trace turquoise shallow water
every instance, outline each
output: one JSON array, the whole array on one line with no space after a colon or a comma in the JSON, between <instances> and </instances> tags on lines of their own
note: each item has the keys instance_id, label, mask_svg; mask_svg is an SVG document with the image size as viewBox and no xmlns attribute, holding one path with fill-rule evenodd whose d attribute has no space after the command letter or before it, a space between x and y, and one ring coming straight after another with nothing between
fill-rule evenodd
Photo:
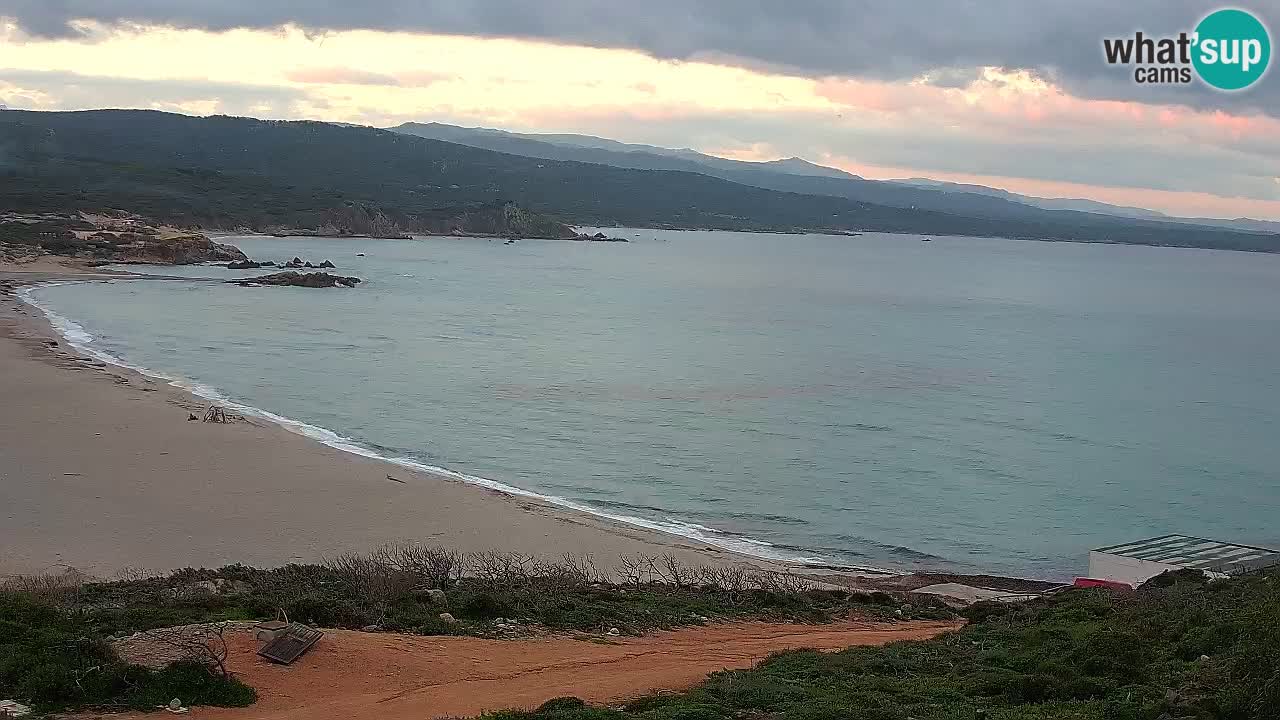
<instances>
[{"instance_id":1,"label":"turquoise shallow water","mask_svg":"<svg viewBox=\"0 0 1280 720\"><path fill-rule=\"evenodd\" d=\"M73 284L37 289L31 295L88 347L349 439L366 450L449 469L761 555L890 568L950 568L1061 577L1085 571L1087 548L1169 531L1280 546L1280 379L1280 257L1229 252L948 238L872 234L847 237L627 230L628 244L426 238L412 241L231 238L253 258L329 260L367 281L357 289L324 291L168 281ZM179 273L218 279L251 274L197 266Z\"/></svg>"}]
</instances>

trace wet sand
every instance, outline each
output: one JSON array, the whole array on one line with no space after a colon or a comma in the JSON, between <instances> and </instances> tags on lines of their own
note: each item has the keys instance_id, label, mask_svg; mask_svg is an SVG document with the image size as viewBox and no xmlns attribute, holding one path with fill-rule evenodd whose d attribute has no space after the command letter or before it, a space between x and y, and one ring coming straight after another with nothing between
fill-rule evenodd
<instances>
[{"instance_id":1,"label":"wet sand","mask_svg":"<svg viewBox=\"0 0 1280 720\"><path fill-rule=\"evenodd\" d=\"M0 291L0 574L56 572L71 568L99 577L110 577L123 569L164 570L235 563L264 566L313 561L390 542L415 541L466 550L516 550L552 558L568 552L592 554L602 566L622 553L673 554L692 564L757 561L669 535L626 526L339 451L259 419L223 424L187 421L190 414L202 415L210 403L164 383L79 355L59 338L39 311ZM64 277L74 272L51 262L33 266L0 266L0 285L11 287Z\"/></svg>"}]
</instances>

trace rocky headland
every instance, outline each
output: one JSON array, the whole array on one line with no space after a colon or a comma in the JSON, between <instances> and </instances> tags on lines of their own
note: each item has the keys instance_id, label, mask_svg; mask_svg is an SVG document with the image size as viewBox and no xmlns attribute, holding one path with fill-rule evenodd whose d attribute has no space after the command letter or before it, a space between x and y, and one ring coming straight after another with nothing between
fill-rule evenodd
<instances>
[{"instance_id":1,"label":"rocky headland","mask_svg":"<svg viewBox=\"0 0 1280 720\"><path fill-rule=\"evenodd\" d=\"M100 213L0 213L0 261L26 262L48 255L80 260L87 264L142 264L183 265L210 262L232 262L248 260L242 251L233 246L214 242L200 232L167 226L127 212L113 211Z\"/></svg>"}]
</instances>

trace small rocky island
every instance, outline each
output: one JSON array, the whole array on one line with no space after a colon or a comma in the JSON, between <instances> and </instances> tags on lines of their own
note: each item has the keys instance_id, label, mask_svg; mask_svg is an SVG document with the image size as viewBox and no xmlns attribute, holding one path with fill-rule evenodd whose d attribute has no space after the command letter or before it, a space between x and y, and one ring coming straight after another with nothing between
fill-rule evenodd
<instances>
[{"instance_id":1,"label":"small rocky island","mask_svg":"<svg viewBox=\"0 0 1280 720\"><path fill-rule=\"evenodd\" d=\"M295 256L292 260L285 262L259 261L249 260L230 262L225 267L238 270L245 269L273 268L314 269L332 269L337 267L331 261L325 260L318 264L314 264L310 261L304 261Z\"/></svg>"},{"instance_id":2,"label":"small rocky island","mask_svg":"<svg viewBox=\"0 0 1280 720\"><path fill-rule=\"evenodd\" d=\"M630 242L627 239L619 237L610 237L601 232L598 232L593 235L584 233L578 233L573 239L578 241L601 242Z\"/></svg>"},{"instance_id":3,"label":"small rocky island","mask_svg":"<svg viewBox=\"0 0 1280 720\"><path fill-rule=\"evenodd\" d=\"M312 288L322 288L343 287L352 288L362 281L358 278L353 277L334 275L325 272L301 273L294 271L285 272L250 278L231 280L225 282L246 287L259 286L288 286Z\"/></svg>"}]
</instances>

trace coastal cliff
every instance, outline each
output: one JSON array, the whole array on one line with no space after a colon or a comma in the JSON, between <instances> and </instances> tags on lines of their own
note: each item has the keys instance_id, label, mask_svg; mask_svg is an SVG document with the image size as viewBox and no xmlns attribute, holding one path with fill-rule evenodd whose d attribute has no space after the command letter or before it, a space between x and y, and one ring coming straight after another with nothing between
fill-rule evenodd
<instances>
[{"instance_id":1,"label":"coastal cliff","mask_svg":"<svg viewBox=\"0 0 1280 720\"><path fill-rule=\"evenodd\" d=\"M0 259L21 261L47 255L61 256L93 263L114 263L180 265L213 262L243 261L247 258L237 247L214 242L201 233L163 225L127 212L114 211L102 213L55 213L33 214L7 213L0 216Z\"/></svg>"}]
</instances>

